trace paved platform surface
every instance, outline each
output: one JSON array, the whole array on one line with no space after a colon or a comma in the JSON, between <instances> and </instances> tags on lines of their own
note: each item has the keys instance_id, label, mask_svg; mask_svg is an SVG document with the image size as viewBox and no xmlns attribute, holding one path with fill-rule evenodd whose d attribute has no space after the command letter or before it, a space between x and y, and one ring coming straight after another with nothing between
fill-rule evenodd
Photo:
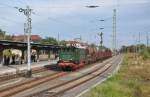
<instances>
[{"instance_id":1,"label":"paved platform surface","mask_svg":"<svg viewBox=\"0 0 150 97\"><path fill-rule=\"evenodd\" d=\"M16 74L15 73L19 70L21 71L22 70L26 70L27 68L27 64L19 64L21 65L16 65L2 66L0 68L0 75L12 73ZM31 63L31 68L42 67L46 65L56 64L57 62L57 60L51 60L49 61L43 61Z\"/></svg>"}]
</instances>

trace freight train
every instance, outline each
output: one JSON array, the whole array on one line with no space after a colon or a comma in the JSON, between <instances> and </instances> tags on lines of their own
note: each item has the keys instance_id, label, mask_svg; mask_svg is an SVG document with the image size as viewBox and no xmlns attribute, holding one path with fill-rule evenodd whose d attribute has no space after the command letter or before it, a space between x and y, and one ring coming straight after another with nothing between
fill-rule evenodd
<instances>
[{"instance_id":1,"label":"freight train","mask_svg":"<svg viewBox=\"0 0 150 97\"><path fill-rule=\"evenodd\" d=\"M61 51L60 51L58 56L59 56L58 66L63 70L67 71L70 70L68 71L72 70L70 71L76 70L90 63L93 63L97 61L106 59L112 56L112 54L111 50L107 49L102 49L100 50L95 47L87 45L86 43L86 45L82 45L81 43L72 41L73 42L73 46L71 42L71 45L67 45L63 47Z\"/></svg>"}]
</instances>

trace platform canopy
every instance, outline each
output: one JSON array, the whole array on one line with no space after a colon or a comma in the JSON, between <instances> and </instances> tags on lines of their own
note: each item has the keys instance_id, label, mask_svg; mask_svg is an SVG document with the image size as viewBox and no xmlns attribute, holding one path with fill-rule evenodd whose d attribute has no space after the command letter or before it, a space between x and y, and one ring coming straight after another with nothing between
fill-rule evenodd
<instances>
[{"instance_id":1,"label":"platform canopy","mask_svg":"<svg viewBox=\"0 0 150 97\"><path fill-rule=\"evenodd\" d=\"M18 49L25 50L27 49L27 43L23 42L15 42L3 40L0 40L0 49L12 49L10 48L14 49ZM61 49L62 46L50 44L45 44L35 43L31 43L31 48L34 49L40 49L38 50L43 49L44 50L45 49L46 50L51 49L56 50Z\"/></svg>"}]
</instances>

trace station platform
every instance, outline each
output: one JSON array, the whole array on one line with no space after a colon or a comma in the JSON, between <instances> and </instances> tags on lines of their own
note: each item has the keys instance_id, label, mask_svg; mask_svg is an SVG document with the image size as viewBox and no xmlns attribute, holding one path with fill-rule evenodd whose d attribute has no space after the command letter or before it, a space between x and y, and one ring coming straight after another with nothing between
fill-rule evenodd
<instances>
[{"instance_id":1,"label":"station platform","mask_svg":"<svg viewBox=\"0 0 150 97\"><path fill-rule=\"evenodd\" d=\"M19 64L21 65L16 65L2 66L0 68L0 75L8 74L12 74L13 73L14 74L19 71L27 70L27 64ZM31 63L31 68L34 69L32 68L42 67L47 65L56 64L58 60L51 60L47 61L43 61Z\"/></svg>"}]
</instances>

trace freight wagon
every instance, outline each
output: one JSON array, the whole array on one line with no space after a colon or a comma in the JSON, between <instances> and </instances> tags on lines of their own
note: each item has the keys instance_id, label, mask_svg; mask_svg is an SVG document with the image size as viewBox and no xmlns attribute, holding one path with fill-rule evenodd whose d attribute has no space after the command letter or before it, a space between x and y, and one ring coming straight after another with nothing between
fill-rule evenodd
<instances>
[{"instance_id":1,"label":"freight wagon","mask_svg":"<svg viewBox=\"0 0 150 97\"><path fill-rule=\"evenodd\" d=\"M59 57L58 66L63 70L75 70L80 68L86 65L86 64L93 63L100 60L103 60L112 56L112 54L111 50L107 49L99 50L97 48L93 47L85 47L87 48L83 47L69 46L64 46L62 50L59 53Z\"/></svg>"}]
</instances>

